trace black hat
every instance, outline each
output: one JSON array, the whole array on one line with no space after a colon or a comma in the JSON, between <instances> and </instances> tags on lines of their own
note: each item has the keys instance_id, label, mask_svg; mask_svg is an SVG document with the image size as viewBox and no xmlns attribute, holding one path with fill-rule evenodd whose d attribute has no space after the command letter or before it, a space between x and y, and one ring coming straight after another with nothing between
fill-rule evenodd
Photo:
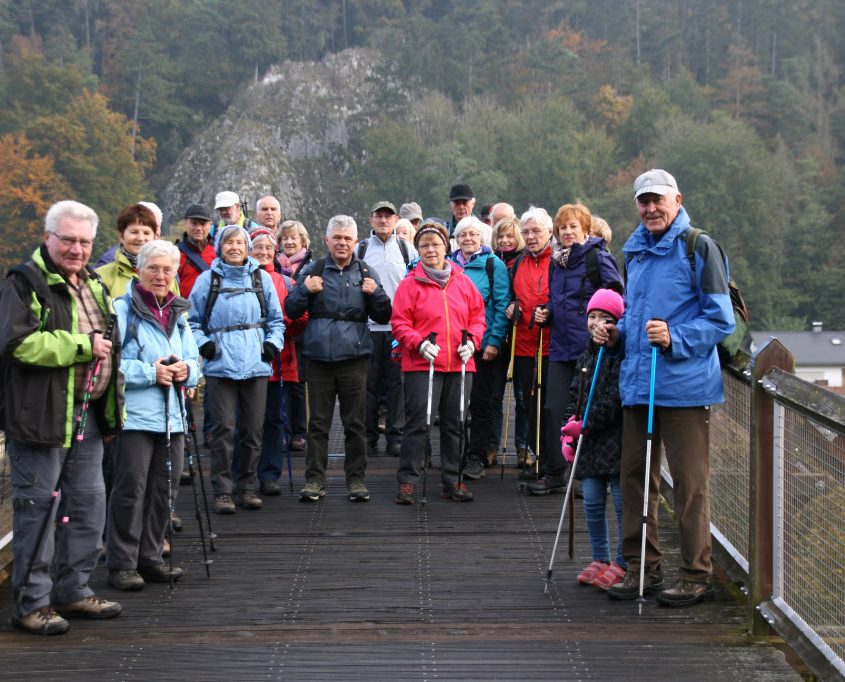
<instances>
[{"instance_id":1,"label":"black hat","mask_svg":"<svg viewBox=\"0 0 845 682\"><path fill-rule=\"evenodd\" d=\"M475 196L471 188L468 184L457 184L452 186L449 197L449 201L462 200L471 200Z\"/></svg>"},{"instance_id":2,"label":"black hat","mask_svg":"<svg viewBox=\"0 0 845 682\"><path fill-rule=\"evenodd\" d=\"M184 219L192 218L207 221L213 221L214 219L210 214L211 212L205 206L198 204L191 204L185 211Z\"/></svg>"}]
</instances>

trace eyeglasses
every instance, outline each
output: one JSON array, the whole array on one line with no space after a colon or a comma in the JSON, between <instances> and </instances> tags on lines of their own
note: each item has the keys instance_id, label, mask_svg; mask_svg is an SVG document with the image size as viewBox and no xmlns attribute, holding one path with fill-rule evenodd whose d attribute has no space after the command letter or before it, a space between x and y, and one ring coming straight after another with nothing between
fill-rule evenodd
<instances>
[{"instance_id":1,"label":"eyeglasses","mask_svg":"<svg viewBox=\"0 0 845 682\"><path fill-rule=\"evenodd\" d=\"M464 230L460 232L458 239L468 238L476 238L481 236L481 233L476 231Z\"/></svg>"},{"instance_id":2,"label":"eyeglasses","mask_svg":"<svg viewBox=\"0 0 845 682\"><path fill-rule=\"evenodd\" d=\"M547 231L539 229L526 229L521 231L522 236L538 236L543 234Z\"/></svg>"},{"instance_id":3,"label":"eyeglasses","mask_svg":"<svg viewBox=\"0 0 845 682\"><path fill-rule=\"evenodd\" d=\"M172 277L175 273L175 269L171 267L166 267L162 268L158 266L145 266L143 269L155 275L163 274L167 277Z\"/></svg>"},{"instance_id":4,"label":"eyeglasses","mask_svg":"<svg viewBox=\"0 0 845 682\"><path fill-rule=\"evenodd\" d=\"M60 235L54 232L50 232L51 235L59 239L66 248L71 248L75 245L78 244L83 250L92 248L93 244L93 240L87 239L78 239Z\"/></svg>"}]
</instances>

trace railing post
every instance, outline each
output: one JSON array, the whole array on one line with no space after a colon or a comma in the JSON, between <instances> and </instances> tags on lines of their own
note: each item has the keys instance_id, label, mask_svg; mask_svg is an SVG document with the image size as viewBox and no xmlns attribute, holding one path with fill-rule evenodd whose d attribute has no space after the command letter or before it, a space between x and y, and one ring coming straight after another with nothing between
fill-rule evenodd
<instances>
[{"instance_id":1,"label":"railing post","mask_svg":"<svg viewBox=\"0 0 845 682\"><path fill-rule=\"evenodd\" d=\"M768 625L757 609L758 605L771 597L773 581L773 458L774 399L760 386L760 379L772 368L778 367L790 373L794 372L794 356L776 339L771 339L754 357L750 365L751 374L750 483L749 556L748 615L751 635L766 636L768 632Z\"/></svg>"}]
</instances>

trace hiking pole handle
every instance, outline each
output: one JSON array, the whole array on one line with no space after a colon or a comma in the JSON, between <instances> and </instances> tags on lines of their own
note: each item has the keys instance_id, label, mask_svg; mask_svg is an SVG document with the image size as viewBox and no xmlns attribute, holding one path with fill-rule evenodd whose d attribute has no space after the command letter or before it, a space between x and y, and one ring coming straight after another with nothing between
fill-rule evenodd
<instances>
[{"instance_id":1,"label":"hiking pole handle","mask_svg":"<svg viewBox=\"0 0 845 682\"><path fill-rule=\"evenodd\" d=\"M469 332L466 330L462 330L461 345L466 345L469 337Z\"/></svg>"}]
</instances>

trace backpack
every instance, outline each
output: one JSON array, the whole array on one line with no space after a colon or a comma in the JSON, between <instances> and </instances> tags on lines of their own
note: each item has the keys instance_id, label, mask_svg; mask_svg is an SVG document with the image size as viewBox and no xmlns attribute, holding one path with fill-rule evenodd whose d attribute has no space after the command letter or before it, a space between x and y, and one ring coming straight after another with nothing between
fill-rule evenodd
<instances>
[{"instance_id":1,"label":"backpack","mask_svg":"<svg viewBox=\"0 0 845 682\"><path fill-rule=\"evenodd\" d=\"M185 242L181 240L177 240L175 244L181 253L184 254L188 262L190 262L193 267L201 273L211 268L202 258L200 254L193 250L185 244Z\"/></svg>"},{"instance_id":2,"label":"backpack","mask_svg":"<svg viewBox=\"0 0 845 682\"><path fill-rule=\"evenodd\" d=\"M250 329L263 327L267 316L267 306L264 295L262 276L262 271L257 268L251 272L252 286L248 288L221 288L222 274L212 269L209 293L204 309L201 327L206 334L214 332L225 332ZM220 293L239 293L242 292L254 292L257 296L260 308L260 318L256 323L231 325L219 328L209 329L209 323L212 310Z\"/></svg>"},{"instance_id":3,"label":"backpack","mask_svg":"<svg viewBox=\"0 0 845 682\"><path fill-rule=\"evenodd\" d=\"M404 239L400 239L397 237L398 246L407 269L410 259L407 244ZM359 260L363 260L368 247L368 239L359 244L357 254Z\"/></svg>"},{"instance_id":4,"label":"backpack","mask_svg":"<svg viewBox=\"0 0 845 682\"><path fill-rule=\"evenodd\" d=\"M751 354L751 336L748 328L749 310L745 303L740 289L733 279L729 278L728 283L729 294L734 315L735 329L731 334L717 345L717 349L721 366L724 367L729 364L744 365ZM697 239L700 234L708 235L705 231L691 226L681 234L686 238L686 251L691 270L691 287L696 290L696 270L695 255ZM717 241L709 237L718 248L724 264L726 275L729 271L727 258L721 246Z\"/></svg>"},{"instance_id":5,"label":"backpack","mask_svg":"<svg viewBox=\"0 0 845 682\"><path fill-rule=\"evenodd\" d=\"M127 298L127 329L121 345L125 348L131 340L137 339L138 321L138 316L133 310L131 298ZM177 326L182 332L186 329L188 324L183 313L177 316ZM139 354L144 349L142 345L139 349Z\"/></svg>"}]
</instances>

